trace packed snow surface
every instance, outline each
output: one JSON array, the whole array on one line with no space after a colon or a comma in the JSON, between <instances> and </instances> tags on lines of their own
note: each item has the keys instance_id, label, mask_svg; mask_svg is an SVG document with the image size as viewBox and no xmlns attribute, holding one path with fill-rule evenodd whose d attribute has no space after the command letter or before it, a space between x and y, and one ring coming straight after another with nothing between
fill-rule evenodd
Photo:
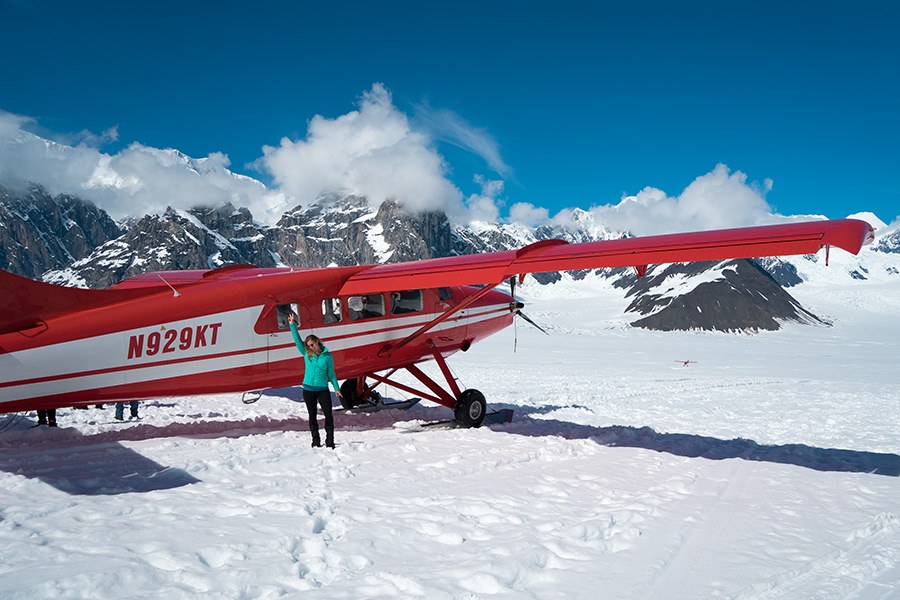
<instances>
[{"instance_id":1,"label":"packed snow surface","mask_svg":"<svg viewBox=\"0 0 900 600\"><path fill-rule=\"evenodd\" d=\"M112 408L59 411L60 429L32 428L34 415L0 417L0 577L0 599L240 598L455 599L497 598L730 599L900 599L900 304L897 285L834 286L791 290L807 308L834 321L833 327L801 325L754 335L654 332L627 327L621 294L589 283L553 294L524 286L526 313L551 331L548 337L523 322L449 360L463 387L478 387L494 407L515 409L513 423L475 429L424 428L423 423L450 417L448 410L423 402L414 409L366 415L336 414L338 449L312 448L298 388L266 392L256 404L243 405L238 395L157 398L141 403L141 420L116 424ZM388 398L405 399L397 389L380 389Z\"/></svg>"}]
</instances>

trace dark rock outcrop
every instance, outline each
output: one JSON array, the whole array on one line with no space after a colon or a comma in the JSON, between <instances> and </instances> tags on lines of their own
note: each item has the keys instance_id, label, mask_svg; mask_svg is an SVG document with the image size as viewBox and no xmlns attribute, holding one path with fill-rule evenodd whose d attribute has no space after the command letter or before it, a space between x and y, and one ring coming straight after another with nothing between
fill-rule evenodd
<instances>
[{"instance_id":1,"label":"dark rock outcrop","mask_svg":"<svg viewBox=\"0 0 900 600\"><path fill-rule=\"evenodd\" d=\"M625 312L636 312L646 316L633 322L633 326L657 330L704 330L739 331L778 330L781 322L790 321L824 325L828 324L805 309L777 283L773 277L752 260L735 260L723 263L711 262L677 263L647 275L637 281L626 296L636 296Z\"/></svg>"},{"instance_id":2,"label":"dark rock outcrop","mask_svg":"<svg viewBox=\"0 0 900 600\"><path fill-rule=\"evenodd\" d=\"M23 276L38 279L48 270L63 268L78 260L87 256L99 246L121 234L120 229L106 213L90 203L70 195L51 196L42 188L36 185L19 192L0 187L0 267Z\"/></svg>"}]
</instances>

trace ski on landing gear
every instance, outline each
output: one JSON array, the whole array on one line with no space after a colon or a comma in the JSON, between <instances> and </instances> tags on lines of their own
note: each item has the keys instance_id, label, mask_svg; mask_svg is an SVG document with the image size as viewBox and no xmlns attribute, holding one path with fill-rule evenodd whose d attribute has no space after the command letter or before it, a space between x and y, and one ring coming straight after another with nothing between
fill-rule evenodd
<instances>
[{"instance_id":1,"label":"ski on landing gear","mask_svg":"<svg viewBox=\"0 0 900 600\"><path fill-rule=\"evenodd\" d=\"M336 412L359 413L369 413L392 409L395 410L407 410L420 402L421 398L414 398L404 401L398 401L384 402L380 395L376 394L377 400L370 399L362 401L363 402L348 408L343 406L332 409Z\"/></svg>"},{"instance_id":2,"label":"ski on landing gear","mask_svg":"<svg viewBox=\"0 0 900 600\"><path fill-rule=\"evenodd\" d=\"M361 383L357 378L352 378L345 381L341 386L341 407L333 410L351 413L370 413L388 409L401 410L406 410L419 403L421 398L413 398L409 400L384 402L383 396L365 384L364 379Z\"/></svg>"},{"instance_id":3,"label":"ski on landing gear","mask_svg":"<svg viewBox=\"0 0 900 600\"><path fill-rule=\"evenodd\" d=\"M503 424L511 422L514 412L512 409L502 409L486 413L481 423L483 425L488 425ZM451 429L469 427L454 419L449 420L433 421L422 424L422 428L445 429Z\"/></svg>"}]
</instances>

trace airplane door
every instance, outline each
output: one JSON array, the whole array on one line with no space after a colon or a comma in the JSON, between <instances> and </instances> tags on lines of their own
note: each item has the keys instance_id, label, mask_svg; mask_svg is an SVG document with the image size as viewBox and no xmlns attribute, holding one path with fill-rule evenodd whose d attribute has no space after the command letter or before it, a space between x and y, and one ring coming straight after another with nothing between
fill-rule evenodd
<instances>
[{"instance_id":1,"label":"airplane door","mask_svg":"<svg viewBox=\"0 0 900 600\"><path fill-rule=\"evenodd\" d=\"M442 343L458 343L465 339L467 334L467 324L470 309L463 309L441 323L436 328L436 333ZM455 304L462 300L454 296L454 291L449 288L439 288L436 306L438 312L443 312L451 308ZM457 296L460 293L456 291Z\"/></svg>"}]
</instances>

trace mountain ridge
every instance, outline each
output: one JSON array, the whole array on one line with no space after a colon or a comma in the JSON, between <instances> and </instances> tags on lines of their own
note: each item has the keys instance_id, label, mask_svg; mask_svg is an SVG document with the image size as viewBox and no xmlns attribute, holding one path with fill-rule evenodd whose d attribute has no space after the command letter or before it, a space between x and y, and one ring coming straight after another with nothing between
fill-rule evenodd
<instances>
[{"instance_id":1,"label":"mountain ridge","mask_svg":"<svg viewBox=\"0 0 900 600\"><path fill-rule=\"evenodd\" d=\"M101 288L146 271L215 268L229 264L249 263L264 267L319 267L398 262L515 249L537 241L560 238L572 243L620 238L631 234L611 230L586 211L573 211L570 226L546 225L535 228L514 224L477 222L453 225L442 212L408 213L397 202L387 201L375 209L363 197L330 195L307 207L298 206L284 213L274 226L257 224L249 210L227 204L144 215L116 224L103 210L72 195L52 196L38 186L32 186L20 195L0 187L0 240L3 244L0 267L19 274L57 284ZM724 331L779 329L779 322L794 321L821 325L827 323L802 307L784 288L802 284L818 269L819 256L730 261L726 265L706 263L657 265L639 280L632 269L600 269L596 271L633 300L626 311L640 316L631 325L656 329L704 329ZM878 240L871 251L900 259L900 231ZM839 268L854 279L867 279L873 271L860 257L850 257ZM553 284L565 278L582 279L587 271L534 274L540 284ZM685 282L680 294L671 292L674 277ZM897 265L884 265L880 268L890 274Z\"/></svg>"}]
</instances>

